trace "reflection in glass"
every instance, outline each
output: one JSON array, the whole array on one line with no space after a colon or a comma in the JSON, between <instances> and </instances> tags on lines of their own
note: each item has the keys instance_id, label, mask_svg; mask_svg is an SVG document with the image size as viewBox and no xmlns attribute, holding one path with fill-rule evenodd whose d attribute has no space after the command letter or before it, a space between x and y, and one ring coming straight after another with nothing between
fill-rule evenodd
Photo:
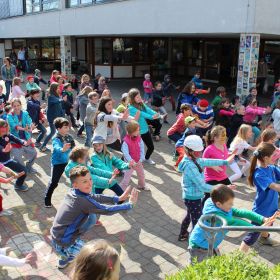
<instances>
[{"instance_id":1,"label":"reflection in glass","mask_svg":"<svg viewBox=\"0 0 280 280\"><path fill-rule=\"evenodd\" d=\"M113 63L116 64L127 64L132 63L133 44L133 40L132 39L122 38L115 38L113 42Z\"/></svg>"}]
</instances>

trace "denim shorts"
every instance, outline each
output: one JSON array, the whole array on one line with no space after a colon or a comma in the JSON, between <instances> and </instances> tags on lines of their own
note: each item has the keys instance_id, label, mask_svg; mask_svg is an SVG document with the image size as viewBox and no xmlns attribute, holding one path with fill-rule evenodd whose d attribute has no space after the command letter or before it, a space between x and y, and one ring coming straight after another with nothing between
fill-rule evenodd
<instances>
[{"instance_id":1,"label":"denim shorts","mask_svg":"<svg viewBox=\"0 0 280 280\"><path fill-rule=\"evenodd\" d=\"M85 244L85 242L79 238L77 238L74 243L66 247L59 245L53 240L52 241L52 245L54 249L57 253L62 259L67 259L72 256L73 257L77 256Z\"/></svg>"}]
</instances>

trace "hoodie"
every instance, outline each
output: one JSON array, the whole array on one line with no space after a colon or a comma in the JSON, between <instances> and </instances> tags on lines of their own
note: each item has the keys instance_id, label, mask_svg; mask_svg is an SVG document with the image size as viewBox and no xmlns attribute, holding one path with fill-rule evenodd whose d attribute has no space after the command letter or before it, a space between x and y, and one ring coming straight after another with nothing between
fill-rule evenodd
<instances>
[{"instance_id":1,"label":"hoodie","mask_svg":"<svg viewBox=\"0 0 280 280\"><path fill-rule=\"evenodd\" d=\"M182 104L187 104L192 106L193 105L197 104L200 99L194 94L192 94L185 92L181 92L178 97L178 106L177 104L176 114L179 114L180 112L180 108Z\"/></svg>"},{"instance_id":2,"label":"hoodie","mask_svg":"<svg viewBox=\"0 0 280 280\"><path fill-rule=\"evenodd\" d=\"M63 117L64 115L62 107L62 103L59 97L56 96L52 94L48 98L47 116L47 119L49 123L53 123L54 119L55 119L58 117Z\"/></svg>"},{"instance_id":3,"label":"hoodie","mask_svg":"<svg viewBox=\"0 0 280 280\"><path fill-rule=\"evenodd\" d=\"M254 226L249 222L240 218L244 218L261 225L263 222L264 217L254 212L245 209L241 209L233 208L228 212L224 211L215 205L211 198L206 200L203 210L203 215L207 215L214 214L220 216L226 220L228 226ZM189 248L197 248L208 249L208 241L206 237L206 233L197 223L190 235L189 240ZM227 232L219 232L216 236L214 246L215 250L221 243L224 239ZM220 225L215 225L218 226Z\"/></svg>"}]
</instances>

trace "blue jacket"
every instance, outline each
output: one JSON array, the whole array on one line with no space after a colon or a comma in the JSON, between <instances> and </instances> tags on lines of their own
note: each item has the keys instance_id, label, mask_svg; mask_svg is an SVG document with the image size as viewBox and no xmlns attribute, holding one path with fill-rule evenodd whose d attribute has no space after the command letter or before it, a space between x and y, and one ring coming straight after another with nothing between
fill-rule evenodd
<instances>
[{"instance_id":1,"label":"blue jacket","mask_svg":"<svg viewBox=\"0 0 280 280\"><path fill-rule=\"evenodd\" d=\"M62 151L64 144L59 138L57 134L53 137L52 141L53 149L51 157L51 162L52 166L55 165L61 164L65 164L67 163L69 159L69 155L71 151L71 148L64 152Z\"/></svg>"},{"instance_id":2,"label":"blue jacket","mask_svg":"<svg viewBox=\"0 0 280 280\"><path fill-rule=\"evenodd\" d=\"M200 173L198 168L192 160L186 156L185 156L180 163L178 167L179 172L183 173L181 182L182 190L182 195L183 199L196 200L203 198L205 192L209 192L212 190L213 186L206 183L205 181L203 172ZM205 167L216 166L228 165L228 162L225 160L207 159L201 158L197 158L197 162L201 167L201 168Z\"/></svg>"},{"instance_id":3,"label":"blue jacket","mask_svg":"<svg viewBox=\"0 0 280 280\"><path fill-rule=\"evenodd\" d=\"M181 92L178 97L178 106L177 104L176 114L179 114L180 112L180 108L181 104L187 104L192 106L193 105L198 104L196 103L200 100L196 95L187 93L185 92Z\"/></svg>"},{"instance_id":4,"label":"blue jacket","mask_svg":"<svg viewBox=\"0 0 280 280\"><path fill-rule=\"evenodd\" d=\"M183 134L181 138L176 142L175 147L178 148L176 147L180 147L184 146L184 141L187 136L194 135L196 134L196 128L192 129L188 128L187 127Z\"/></svg>"},{"instance_id":5,"label":"blue jacket","mask_svg":"<svg viewBox=\"0 0 280 280\"><path fill-rule=\"evenodd\" d=\"M151 120L153 120L153 115L158 114L150 108L148 106L144 105L144 107L140 114L138 121L138 122L140 126L140 134L144 134L148 132L149 130L148 123L147 125L146 119ZM138 110L138 109L131 105L128 106L129 111L129 115L133 117L135 116Z\"/></svg>"},{"instance_id":6,"label":"blue jacket","mask_svg":"<svg viewBox=\"0 0 280 280\"><path fill-rule=\"evenodd\" d=\"M41 107L40 106L40 102L39 100L35 100L31 98L27 103L27 111L29 114L34 124L39 124L39 120Z\"/></svg>"},{"instance_id":7,"label":"blue jacket","mask_svg":"<svg viewBox=\"0 0 280 280\"><path fill-rule=\"evenodd\" d=\"M194 76L191 81L194 83L197 89L202 89L203 88L203 84L200 78L198 78Z\"/></svg>"},{"instance_id":8,"label":"blue jacket","mask_svg":"<svg viewBox=\"0 0 280 280\"><path fill-rule=\"evenodd\" d=\"M10 127L10 133L15 136L19 138L20 138L19 133L19 131L15 128L18 126L20 126L25 127L26 125L31 126L32 124L32 120L27 111L21 111L22 115L22 119L20 124L20 122L17 115L12 114L8 114L7 117L7 121ZM28 140L31 138L31 133L26 131L24 131L24 133L27 141Z\"/></svg>"},{"instance_id":9,"label":"blue jacket","mask_svg":"<svg viewBox=\"0 0 280 280\"><path fill-rule=\"evenodd\" d=\"M4 81L7 80L7 70L5 65L2 65L1 70L1 74L2 78ZM8 80L12 81L13 79L16 75L16 68L12 63L11 66L11 75L12 75L11 79Z\"/></svg>"},{"instance_id":10,"label":"blue jacket","mask_svg":"<svg viewBox=\"0 0 280 280\"><path fill-rule=\"evenodd\" d=\"M48 98L47 116L48 121L51 123L53 123L54 119L58 117L63 117L64 115L64 113L62 107L62 103L59 97L58 97L54 95L50 95Z\"/></svg>"}]
</instances>

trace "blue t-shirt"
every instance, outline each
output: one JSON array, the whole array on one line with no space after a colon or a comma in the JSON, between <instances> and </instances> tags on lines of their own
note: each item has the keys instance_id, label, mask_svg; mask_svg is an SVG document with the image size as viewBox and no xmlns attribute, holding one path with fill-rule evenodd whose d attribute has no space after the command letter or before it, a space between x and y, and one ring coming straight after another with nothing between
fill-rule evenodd
<instances>
[{"instance_id":1,"label":"blue t-shirt","mask_svg":"<svg viewBox=\"0 0 280 280\"><path fill-rule=\"evenodd\" d=\"M265 168L261 167L256 167L253 177L253 182L256 187L257 191L253 207L253 211L257 213L266 217L272 216L278 209L278 192L269 188L272 183L275 183L280 180L280 169L272 165Z\"/></svg>"}]
</instances>

